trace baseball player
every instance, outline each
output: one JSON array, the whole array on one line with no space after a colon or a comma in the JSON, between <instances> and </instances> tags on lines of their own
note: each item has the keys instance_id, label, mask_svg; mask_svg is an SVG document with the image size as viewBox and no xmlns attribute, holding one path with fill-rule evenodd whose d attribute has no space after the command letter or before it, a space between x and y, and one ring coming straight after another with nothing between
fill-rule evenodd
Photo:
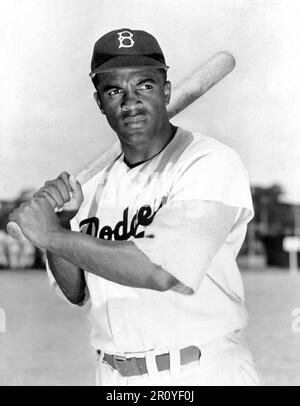
<instances>
[{"instance_id":1,"label":"baseball player","mask_svg":"<svg viewBox=\"0 0 300 406\"><path fill-rule=\"evenodd\" d=\"M17 222L26 238L35 245L46 250L48 273L52 287L74 305L86 305L91 326L91 342L97 356L96 383L100 385L256 385L258 381L252 357L243 339L243 329L247 323L242 280L236 262L236 258L245 236L247 224L253 216L253 210L247 173L237 153L227 146L203 134L190 132L169 123L166 107L170 100L171 86L166 73L168 68L162 51L156 39L147 32L124 28L107 33L96 42L92 57L90 76L96 89L95 98L100 110L120 140L122 153L83 185L65 171L39 189L32 199L13 212L11 220Z\"/></svg>"}]
</instances>

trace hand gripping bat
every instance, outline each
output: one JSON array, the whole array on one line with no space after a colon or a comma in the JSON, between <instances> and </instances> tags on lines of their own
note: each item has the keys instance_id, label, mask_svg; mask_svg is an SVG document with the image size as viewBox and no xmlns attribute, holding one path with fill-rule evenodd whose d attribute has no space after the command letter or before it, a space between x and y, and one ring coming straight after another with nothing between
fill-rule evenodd
<instances>
[{"instance_id":1,"label":"hand gripping bat","mask_svg":"<svg viewBox=\"0 0 300 406\"><path fill-rule=\"evenodd\" d=\"M233 70L235 66L235 59L229 52L223 51L216 54L198 67L188 76L184 79L172 90L170 103L167 107L168 114L170 119L183 110L204 94L217 83ZM91 177L110 163L121 153L121 146L119 141L116 141L109 149L104 152L76 174L76 179L82 184L88 181ZM20 228L17 223L11 221L7 225L7 231L12 237L19 240L24 238Z\"/></svg>"}]
</instances>

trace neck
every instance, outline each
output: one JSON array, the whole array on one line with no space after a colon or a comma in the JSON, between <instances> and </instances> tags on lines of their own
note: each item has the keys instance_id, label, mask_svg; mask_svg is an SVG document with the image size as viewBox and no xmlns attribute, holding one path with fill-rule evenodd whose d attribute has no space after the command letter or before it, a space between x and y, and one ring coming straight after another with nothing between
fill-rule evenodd
<instances>
[{"instance_id":1,"label":"neck","mask_svg":"<svg viewBox=\"0 0 300 406\"><path fill-rule=\"evenodd\" d=\"M164 126L152 136L143 141L132 144L123 143L120 139L123 152L127 162L133 164L151 159L154 156L160 152L170 141L173 137L176 131L176 127L174 126L168 121Z\"/></svg>"}]
</instances>

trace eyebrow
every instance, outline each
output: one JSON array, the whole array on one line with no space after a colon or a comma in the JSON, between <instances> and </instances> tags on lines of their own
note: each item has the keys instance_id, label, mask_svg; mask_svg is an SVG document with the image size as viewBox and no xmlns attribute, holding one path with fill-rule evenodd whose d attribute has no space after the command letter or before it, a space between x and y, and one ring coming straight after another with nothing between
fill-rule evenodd
<instances>
[{"instance_id":1,"label":"eyebrow","mask_svg":"<svg viewBox=\"0 0 300 406\"><path fill-rule=\"evenodd\" d=\"M149 83L156 84L157 82L158 81L153 78L149 77L144 77L146 78L142 78L137 81L137 85L141 85L146 82ZM102 92L107 92L113 89L121 89L121 86L112 83L110 84L106 84L102 90Z\"/></svg>"},{"instance_id":2,"label":"eyebrow","mask_svg":"<svg viewBox=\"0 0 300 406\"><path fill-rule=\"evenodd\" d=\"M146 82L149 82L154 84L158 82L154 79L152 78L144 78L146 79L142 79L137 82L138 85L142 84Z\"/></svg>"},{"instance_id":3,"label":"eyebrow","mask_svg":"<svg viewBox=\"0 0 300 406\"><path fill-rule=\"evenodd\" d=\"M116 85L108 84L107 86L106 84L102 90L102 92L107 92L113 89L120 89L120 87Z\"/></svg>"}]
</instances>

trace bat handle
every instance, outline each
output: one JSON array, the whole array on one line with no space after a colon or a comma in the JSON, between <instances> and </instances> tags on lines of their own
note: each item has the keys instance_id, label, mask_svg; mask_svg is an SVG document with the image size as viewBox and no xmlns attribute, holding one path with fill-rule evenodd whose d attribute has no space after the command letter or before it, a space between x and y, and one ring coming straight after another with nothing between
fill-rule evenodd
<instances>
[{"instance_id":1,"label":"bat handle","mask_svg":"<svg viewBox=\"0 0 300 406\"><path fill-rule=\"evenodd\" d=\"M20 228L16 222L10 221L7 225L7 231L10 236L19 241L20 241L25 238Z\"/></svg>"}]
</instances>

